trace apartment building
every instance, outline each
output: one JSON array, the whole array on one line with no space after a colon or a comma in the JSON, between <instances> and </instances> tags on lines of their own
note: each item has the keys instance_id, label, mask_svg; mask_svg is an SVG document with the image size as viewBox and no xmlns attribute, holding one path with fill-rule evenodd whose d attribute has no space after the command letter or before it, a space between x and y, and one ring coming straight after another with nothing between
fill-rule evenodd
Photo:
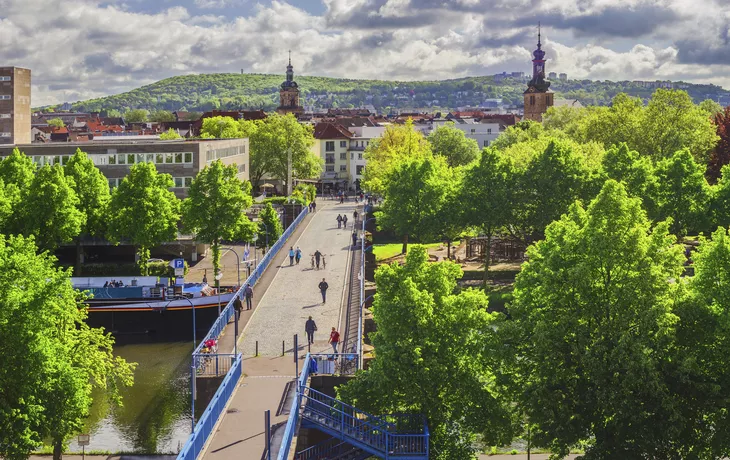
<instances>
[{"instance_id":1,"label":"apartment building","mask_svg":"<svg viewBox=\"0 0 730 460\"><path fill-rule=\"evenodd\" d=\"M325 194L327 190L334 191L345 190L349 189L350 178L349 163L349 152L350 140L353 136L352 133L337 123L331 122L322 122L315 125L314 132L314 137L315 141L312 147L312 152L324 159L324 169L320 178L321 190Z\"/></svg>"},{"instance_id":2,"label":"apartment building","mask_svg":"<svg viewBox=\"0 0 730 460\"><path fill-rule=\"evenodd\" d=\"M17 67L0 67L0 145L8 144L31 143L31 70Z\"/></svg>"}]
</instances>

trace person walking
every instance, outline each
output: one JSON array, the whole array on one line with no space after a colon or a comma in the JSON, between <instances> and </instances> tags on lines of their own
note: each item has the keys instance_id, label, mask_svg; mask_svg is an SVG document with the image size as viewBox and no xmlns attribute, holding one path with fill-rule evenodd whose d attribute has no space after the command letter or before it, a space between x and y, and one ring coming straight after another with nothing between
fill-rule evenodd
<instances>
[{"instance_id":1,"label":"person walking","mask_svg":"<svg viewBox=\"0 0 730 460\"><path fill-rule=\"evenodd\" d=\"M316 211L316 201L313 201L312 203L313 211L317 212Z\"/></svg>"},{"instance_id":2,"label":"person walking","mask_svg":"<svg viewBox=\"0 0 730 460\"><path fill-rule=\"evenodd\" d=\"M319 269L320 264L320 260L322 256L322 254L318 249L314 254L314 256L316 264L316 268Z\"/></svg>"},{"instance_id":3,"label":"person walking","mask_svg":"<svg viewBox=\"0 0 730 460\"><path fill-rule=\"evenodd\" d=\"M241 301L240 296L236 295L234 301L233 306L235 311L236 319L237 320L239 320L243 306Z\"/></svg>"},{"instance_id":4,"label":"person walking","mask_svg":"<svg viewBox=\"0 0 730 460\"><path fill-rule=\"evenodd\" d=\"M308 340L308 344L310 345L314 343L314 332L317 331L317 327L315 322L310 315L309 317L305 324L305 331L307 335Z\"/></svg>"},{"instance_id":5,"label":"person walking","mask_svg":"<svg viewBox=\"0 0 730 460\"><path fill-rule=\"evenodd\" d=\"M341 215L339 213L336 219L338 224L338 229L341 228L342 223L343 219Z\"/></svg>"},{"instance_id":6,"label":"person walking","mask_svg":"<svg viewBox=\"0 0 730 460\"><path fill-rule=\"evenodd\" d=\"M347 221L348 219L346 215L343 215L343 227L346 228L347 228Z\"/></svg>"},{"instance_id":7,"label":"person walking","mask_svg":"<svg viewBox=\"0 0 730 460\"><path fill-rule=\"evenodd\" d=\"M332 345L334 353L338 353L337 347L339 342L340 336L341 335L337 332L335 327L332 327L331 333L330 336L328 343Z\"/></svg>"},{"instance_id":8,"label":"person walking","mask_svg":"<svg viewBox=\"0 0 730 460\"><path fill-rule=\"evenodd\" d=\"M353 247L356 247L357 245L357 232L355 231L353 231L352 236Z\"/></svg>"},{"instance_id":9,"label":"person walking","mask_svg":"<svg viewBox=\"0 0 730 460\"><path fill-rule=\"evenodd\" d=\"M295 253L295 260L297 265L299 264L302 256L302 252L300 248L298 247L297 246Z\"/></svg>"},{"instance_id":10,"label":"person walking","mask_svg":"<svg viewBox=\"0 0 730 460\"><path fill-rule=\"evenodd\" d=\"M322 304L326 303L326 292L329 286L324 277L322 280L319 284L318 286L320 290L322 297L323 301Z\"/></svg>"},{"instance_id":11,"label":"person walking","mask_svg":"<svg viewBox=\"0 0 730 460\"><path fill-rule=\"evenodd\" d=\"M245 286L244 291L244 296L246 300L246 310L251 310L252 308L252 303L253 291L251 285L247 283Z\"/></svg>"},{"instance_id":12,"label":"person walking","mask_svg":"<svg viewBox=\"0 0 730 460\"><path fill-rule=\"evenodd\" d=\"M353 213L353 218L355 222L357 222L358 214L357 210L356 209Z\"/></svg>"},{"instance_id":13,"label":"person walking","mask_svg":"<svg viewBox=\"0 0 730 460\"><path fill-rule=\"evenodd\" d=\"M290 247L289 256L290 261L290 265L291 267L294 263L295 252L293 248L294 247Z\"/></svg>"}]
</instances>

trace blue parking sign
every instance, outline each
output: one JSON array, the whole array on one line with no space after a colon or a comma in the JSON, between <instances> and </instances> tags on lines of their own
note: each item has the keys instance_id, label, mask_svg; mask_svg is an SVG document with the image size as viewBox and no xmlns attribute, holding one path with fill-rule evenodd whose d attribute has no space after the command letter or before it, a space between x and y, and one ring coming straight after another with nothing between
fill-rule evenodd
<instances>
[{"instance_id":1,"label":"blue parking sign","mask_svg":"<svg viewBox=\"0 0 730 460\"><path fill-rule=\"evenodd\" d=\"M174 259L173 262L173 268L176 269L184 269L184 259Z\"/></svg>"}]
</instances>

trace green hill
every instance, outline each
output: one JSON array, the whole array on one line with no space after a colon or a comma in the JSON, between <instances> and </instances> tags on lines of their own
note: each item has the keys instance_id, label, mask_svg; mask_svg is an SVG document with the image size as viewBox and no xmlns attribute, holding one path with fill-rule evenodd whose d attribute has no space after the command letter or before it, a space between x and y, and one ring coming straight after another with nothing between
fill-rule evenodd
<instances>
[{"instance_id":1,"label":"green hill","mask_svg":"<svg viewBox=\"0 0 730 460\"><path fill-rule=\"evenodd\" d=\"M461 106L481 106L486 99L503 99L506 104L521 105L525 82L509 78L496 83L493 76L463 78L439 81L401 81L367 80L298 76L296 80L302 92L303 105L319 108L350 108L371 104L380 110L432 107L442 109L451 109ZM129 109L205 111L215 109L263 109L269 111L278 106L278 88L285 76L262 74L201 74L172 77L122 94L73 103L71 109L81 111L101 111L116 109L123 112ZM584 105L606 105L616 93L622 92L648 99L654 90L628 81L620 82L580 80L553 81L551 88L561 97L580 100ZM724 93L721 87L713 85L697 85L680 82L697 102Z\"/></svg>"}]
</instances>

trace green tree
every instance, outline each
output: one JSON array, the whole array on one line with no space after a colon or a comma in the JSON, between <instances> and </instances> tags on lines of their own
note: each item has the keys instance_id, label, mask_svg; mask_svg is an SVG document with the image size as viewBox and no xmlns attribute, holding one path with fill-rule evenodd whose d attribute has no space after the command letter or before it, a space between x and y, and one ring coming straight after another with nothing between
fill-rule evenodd
<instances>
[{"instance_id":1,"label":"green tree","mask_svg":"<svg viewBox=\"0 0 730 460\"><path fill-rule=\"evenodd\" d=\"M724 109L720 104L711 99L704 99L698 106L701 110L705 112L710 118L714 118L717 114L721 113Z\"/></svg>"},{"instance_id":2,"label":"green tree","mask_svg":"<svg viewBox=\"0 0 730 460\"><path fill-rule=\"evenodd\" d=\"M125 112L123 116L125 123L129 124L130 123L135 123L144 122L148 121L148 111L143 109L133 109Z\"/></svg>"},{"instance_id":3,"label":"green tree","mask_svg":"<svg viewBox=\"0 0 730 460\"><path fill-rule=\"evenodd\" d=\"M268 246L273 245L281 236L283 232L283 227L278 214L271 204L272 203L267 203L263 210L259 213L258 236L258 243L259 247L263 247L268 241Z\"/></svg>"},{"instance_id":4,"label":"green tree","mask_svg":"<svg viewBox=\"0 0 730 460\"><path fill-rule=\"evenodd\" d=\"M437 219L439 211L446 200L452 179L453 173L446 165L445 160L439 156L430 158L414 158L398 162L393 170L389 172L384 181L384 194L385 200L381 210L376 212L378 227L392 231L403 240L402 253L406 253L410 236L422 243L439 236L439 223Z\"/></svg>"},{"instance_id":5,"label":"green tree","mask_svg":"<svg viewBox=\"0 0 730 460\"><path fill-rule=\"evenodd\" d=\"M299 123L293 114L282 115L272 114L263 120L245 121L240 122L242 137L248 137L250 145L249 171L252 184L257 187L264 175L268 174L285 182L288 176L288 164L291 157L292 177L302 179L319 177L322 169L322 160L310 150L314 142L312 126Z\"/></svg>"},{"instance_id":6,"label":"green tree","mask_svg":"<svg viewBox=\"0 0 730 460\"><path fill-rule=\"evenodd\" d=\"M239 179L236 165L224 166L220 160L216 160L200 171L190 186L187 197L182 203L183 228L187 231L194 233L197 241L211 244L214 271L217 275L220 270L220 246L221 240L230 240L243 233L242 229L250 229L252 235L252 226L244 211L252 204L250 183Z\"/></svg>"},{"instance_id":7,"label":"green tree","mask_svg":"<svg viewBox=\"0 0 730 460\"><path fill-rule=\"evenodd\" d=\"M112 118L120 118L122 117L122 113L117 109L111 108L113 109L107 109L103 111L105 117Z\"/></svg>"},{"instance_id":8,"label":"green tree","mask_svg":"<svg viewBox=\"0 0 730 460\"><path fill-rule=\"evenodd\" d=\"M492 144L493 147L499 150L504 150L513 145L527 141L536 139L543 135L545 129L541 123L529 120L525 120L517 123L514 125L509 127L502 133L498 137Z\"/></svg>"},{"instance_id":9,"label":"green tree","mask_svg":"<svg viewBox=\"0 0 730 460\"><path fill-rule=\"evenodd\" d=\"M547 228L545 239L528 248L528 259L517 278L513 302L508 309L512 319L501 331L515 353L511 377L515 396L534 428L532 434L536 445L548 447L561 459L572 447L583 441L587 447L585 459L646 458L677 458L661 448L669 446L680 429L680 406L673 401L671 387L675 379L666 377L664 367L672 358L672 339L677 318L671 311L678 280L682 270L682 249L669 234L667 223L660 223L652 230L638 198L630 198L621 184L610 179L586 210L576 203L568 213Z\"/></svg>"},{"instance_id":10,"label":"green tree","mask_svg":"<svg viewBox=\"0 0 730 460\"><path fill-rule=\"evenodd\" d=\"M430 134L427 139L430 143L432 152L445 158L449 167L464 166L477 159L479 155L479 145L475 140L466 137L464 131L456 128L453 122L451 122L439 127Z\"/></svg>"},{"instance_id":11,"label":"green tree","mask_svg":"<svg viewBox=\"0 0 730 460\"><path fill-rule=\"evenodd\" d=\"M204 118L201 129L201 138L241 138L246 137L239 123L231 117L216 116L214 117Z\"/></svg>"},{"instance_id":12,"label":"green tree","mask_svg":"<svg viewBox=\"0 0 730 460\"><path fill-rule=\"evenodd\" d=\"M75 237L77 249L77 255L75 271L76 276L80 276L83 254L82 237L86 235L93 236L104 236L106 229L106 221L110 197L108 181L85 152L84 153L79 148L64 167L65 177L72 179L70 184L78 199L77 209L84 215L84 224L79 235Z\"/></svg>"},{"instance_id":13,"label":"green tree","mask_svg":"<svg viewBox=\"0 0 730 460\"><path fill-rule=\"evenodd\" d=\"M364 157L367 161L361 185L364 189L376 194L383 194L385 190L384 182L387 175L402 161L431 156L430 145L420 132L415 130L411 118L403 125L393 125L387 126L385 131L379 139L371 141L365 151Z\"/></svg>"},{"instance_id":14,"label":"green tree","mask_svg":"<svg viewBox=\"0 0 730 460\"><path fill-rule=\"evenodd\" d=\"M713 225L725 228L730 227L730 166L726 165L722 167L720 181L713 187L711 187L711 192L710 213Z\"/></svg>"},{"instance_id":15,"label":"green tree","mask_svg":"<svg viewBox=\"0 0 730 460\"><path fill-rule=\"evenodd\" d=\"M377 331L370 335L377 354L368 369L338 389L338 397L372 414L409 413L426 415L430 433L430 458L447 460L473 458L477 434L486 443L502 445L511 441L509 409L499 394L494 375L499 361L494 357L502 352L495 330L501 322L499 313L486 313L488 300L483 292L469 289L454 295L456 282L462 275L461 267L451 262L429 263L426 249L417 245L407 253L405 265L395 263L379 267L376 273L377 292L372 309Z\"/></svg>"},{"instance_id":16,"label":"green tree","mask_svg":"<svg viewBox=\"0 0 730 460\"><path fill-rule=\"evenodd\" d=\"M80 432L90 407L92 391L95 387L102 389L114 402L119 402L118 387L132 384L134 366L113 355L114 339L100 328L91 328L86 324L87 310L78 304L78 293L72 287L68 271L55 267L57 261L47 253L37 254L32 238L0 236L0 282L4 287L0 292L0 349L3 357L3 364L0 369L0 387L4 389L0 397L0 455L4 458L25 458L45 440L51 440L54 448L54 459L59 459L66 442L74 434Z\"/></svg>"},{"instance_id":17,"label":"green tree","mask_svg":"<svg viewBox=\"0 0 730 460\"><path fill-rule=\"evenodd\" d=\"M679 237L686 235L688 231L702 231L706 229L710 198L710 189L704 176L705 168L697 163L687 148L677 152L671 157L661 161L657 164L655 172L657 183L655 190L655 200L657 208L657 213L655 217L658 220L672 219L670 228L673 234Z\"/></svg>"},{"instance_id":18,"label":"green tree","mask_svg":"<svg viewBox=\"0 0 730 460\"><path fill-rule=\"evenodd\" d=\"M29 189L37 168L32 159L15 148L11 154L0 161L0 179L4 184L4 195L11 212L6 218L0 233L7 234L24 234L22 212Z\"/></svg>"},{"instance_id":19,"label":"green tree","mask_svg":"<svg viewBox=\"0 0 730 460\"><path fill-rule=\"evenodd\" d=\"M148 116L149 121L154 122L172 122L177 121L173 113L167 110L156 110L152 112Z\"/></svg>"},{"instance_id":20,"label":"green tree","mask_svg":"<svg viewBox=\"0 0 730 460\"><path fill-rule=\"evenodd\" d=\"M56 117L51 119L47 121L47 124L52 127L61 128L65 127L65 124L61 118Z\"/></svg>"},{"instance_id":21,"label":"green tree","mask_svg":"<svg viewBox=\"0 0 730 460\"><path fill-rule=\"evenodd\" d=\"M142 276L147 274L147 262L151 248L164 242L175 240L177 233L177 225L180 218L180 202L173 192L168 189L175 185L170 174L159 174L153 163L137 163L131 167L129 175L113 191L111 198L107 232L109 240L118 243L128 241L136 247L139 258L139 264Z\"/></svg>"},{"instance_id":22,"label":"green tree","mask_svg":"<svg viewBox=\"0 0 730 460\"><path fill-rule=\"evenodd\" d=\"M28 192L22 206L21 214L23 234L28 235L34 235L39 249L54 251L60 244L69 242L78 237L86 221L86 216L79 208L80 201L74 189L74 180L66 178L62 165L45 165L37 171L29 187Z\"/></svg>"},{"instance_id":23,"label":"green tree","mask_svg":"<svg viewBox=\"0 0 730 460\"><path fill-rule=\"evenodd\" d=\"M638 152L630 150L625 142L611 148L605 153L602 162L603 170L607 177L623 183L629 195L633 197L641 198L645 209L650 216L656 215L656 205L653 199L657 185L653 164L648 157L641 156Z\"/></svg>"},{"instance_id":24,"label":"green tree","mask_svg":"<svg viewBox=\"0 0 730 460\"><path fill-rule=\"evenodd\" d=\"M170 128L165 132L160 134L160 139L163 140L173 140L182 139L182 137L177 131L172 128Z\"/></svg>"},{"instance_id":25,"label":"green tree","mask_svg":"<svg viewBox=\"0 0 730 460\"><path fill-rule=\"evenodd\" d=\"M481 160L467 171L459 200L463 211L464 225L478 229L487 239L485 251L483 284L486 289L488 281L492 239L496 233L507 226L511 222L512 200L512 188L514 173L511 163L499 151L493 148L486 148L482 153Z\"/></svg>"}]
</instances>

